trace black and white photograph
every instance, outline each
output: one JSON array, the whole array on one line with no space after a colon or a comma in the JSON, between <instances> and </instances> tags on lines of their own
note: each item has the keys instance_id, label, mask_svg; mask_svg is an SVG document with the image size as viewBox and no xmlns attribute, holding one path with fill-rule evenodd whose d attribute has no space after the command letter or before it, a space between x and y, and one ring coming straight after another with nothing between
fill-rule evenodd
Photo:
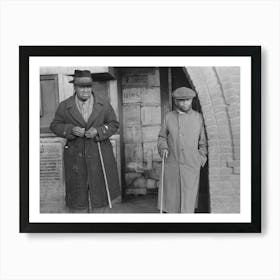
<instances>
[{"instance_id":1,"label":"black and white photograph","mask_svg":"<svg viewBox=\"0 0 280 280\"><path fill-rule=\"evenodd\" d=\"M40 122L40 213L148 213L240 213L240 67L66 67L41 67L40 72L41 109Z\"/></svg>"},{"instance_id":2,"label":"black and white photograph","mask_svg":"<svg viewBox=\"0 0 280 280\"><path fill-rule=\"evenodd\" d=\"M209 222L216 231L222 228L221 224L214 228L214 223L228 223L233 230L240 230L235 224L242 223L241 227L249 224L254 225L251 230L259 230L260 220L258 216L259 202L257 176L251 183L251 156L259 157L257 123L251 132L251 103L256 104L253 111L258 118L259 89L258 84L260 47L155 47L110 47L106 48L90 47L36 47L20 46L22 68L29 66L30 130L34 136L29 139L31 147L40 144L39 162L37 153L31 150L30 164L39 172L30 178L29 199L27 205L22 203L22 211L28 207L30 222L55 223L99 223L103 225L117 223L111 230L125 230L122 225L132 222L136 227L148 222L148 229L142 226L141 230L164 230L156 227L160 224L167 227L169 223L177 223L179 227L194 224L193 231L200 222L206 229ZM26 57L30 58L27 66L23 61ZM243 117L241 121L241 101L243 105ZM40 125L40 132L32 129ZM197 57L198 50L205 55ZM23 197L26 192L22 183ZM255 133L257 137L251 138L251 133ZM239 168L243 162L243 171Z\"/></svg>"}]
</instances>

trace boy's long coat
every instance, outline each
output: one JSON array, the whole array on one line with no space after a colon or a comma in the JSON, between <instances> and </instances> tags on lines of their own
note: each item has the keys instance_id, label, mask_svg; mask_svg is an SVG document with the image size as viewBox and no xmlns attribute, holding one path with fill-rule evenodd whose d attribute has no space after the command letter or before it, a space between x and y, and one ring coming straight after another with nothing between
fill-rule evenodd
<instances>
[{"instance_id":1,"label":"boy's long coat","mask_svg":"<svg viewBox=\"0 0 280 280\"><path fill-rule=\"evenodd\" d=\"M165 159L163 198L163 211L174 213L194 213L199 184L200 168L207 162L207 145L202 117L199 113L191 109L188 113L180 113L177 111L170 112L165 115L159 135L158 140L158 148L160 152L164 149L168 149L169 153L167 159ZM159 192L159 206L160 208L160 202L161 192Z\"/></svg>"}]
</instances>

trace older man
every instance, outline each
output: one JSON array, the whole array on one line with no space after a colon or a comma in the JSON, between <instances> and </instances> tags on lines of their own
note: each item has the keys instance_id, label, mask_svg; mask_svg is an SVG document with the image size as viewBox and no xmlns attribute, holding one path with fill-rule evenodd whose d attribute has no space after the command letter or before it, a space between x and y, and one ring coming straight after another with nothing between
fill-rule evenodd
<instances>
[{"instance_id":1,"label":"older man","mask_svg":"<svg viewBox=\"0 0 280 280\"><path fill-rule=\"evenodd\" d=\"M175 101L176 109L166 114L163 120L158 139L158 149L161 157L166 156L164 177L163 200L163 211L169 213L194 213L199 186L200 168L207 162L207 145L203 121L201 114L192 109L192 101L196 94L191 88L181 87L173 91L172 95ZM161 191L159 194L159 208L161 203Z\"/></svg>"},{"instance_id":2,"label":"older man","mask_svg":"<svg viewBox=\"0 0 280 280\"><path fill-rule=\"evenodd\" d=\"M117 132L119 125L112 107L105 99L98 97L93 93L92 88L93 81L90 71L75 70L74 80L70 82L74 84L74 95L60 103L50 127L51 131L60 137L66 138L67 140L64 150L64 159L66 190L66 205L74 212L86 212L90 209L106 207L108 204L108 198L99 155L97 142L100 142L101 146L110 194L112 200L120 195L120 190L117 167L109 137Z\"/></svg>"}]
</instances>

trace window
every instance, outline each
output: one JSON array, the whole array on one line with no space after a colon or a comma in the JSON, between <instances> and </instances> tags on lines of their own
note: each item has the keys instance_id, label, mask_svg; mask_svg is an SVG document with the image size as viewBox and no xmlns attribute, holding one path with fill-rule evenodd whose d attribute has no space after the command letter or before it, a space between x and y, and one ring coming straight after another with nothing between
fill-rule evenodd
<instances>
[{"instance_id":1,"label":"window","mask_svg":"<svg viewBox=\"0 0 280 280\"><path fill-rule=\"evenodd\" d=\"M57 108L59 102L58 95L58 79L57 75L41 75L40 78L40 103L41 101L40 108L40 132L43 133L50 133L49 126L54 117L55 112Z\"/></svg>"}]
</instances>

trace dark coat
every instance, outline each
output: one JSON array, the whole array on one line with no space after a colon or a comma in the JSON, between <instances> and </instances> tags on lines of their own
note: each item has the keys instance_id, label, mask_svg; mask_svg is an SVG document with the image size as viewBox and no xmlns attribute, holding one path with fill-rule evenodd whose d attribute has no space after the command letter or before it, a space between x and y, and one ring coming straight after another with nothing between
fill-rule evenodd
<instances>
[{"instance_id":1,"label":"dark coat","mask_svg":"<svg viewBox=\"0 0 280 280\"><path fill-rule=\"evenodd\" d=\"M56 112L55 117L50 126L51 131L60 137L66 138L67 140L64 150L64 160L66 193L66 203L68 207L78 209L88 208L88 194L89 194L92 207L103 207L108 205L108 201L101 163L98 150L97 141L100 142L107 178L111 200L120 195L120 190L118 174L116 162L113 152L109 137L117 132L119 125L112 107L107 101L99 97L95 97L92 113L89 118L86 124L76 105L75 100L75 96L74 95L60 103ZM77 137L72 134L72 127L79 126L87 130L91 127L97 128L98 136L92 140L85 137Z\"/></svg>"}]
</instances>

